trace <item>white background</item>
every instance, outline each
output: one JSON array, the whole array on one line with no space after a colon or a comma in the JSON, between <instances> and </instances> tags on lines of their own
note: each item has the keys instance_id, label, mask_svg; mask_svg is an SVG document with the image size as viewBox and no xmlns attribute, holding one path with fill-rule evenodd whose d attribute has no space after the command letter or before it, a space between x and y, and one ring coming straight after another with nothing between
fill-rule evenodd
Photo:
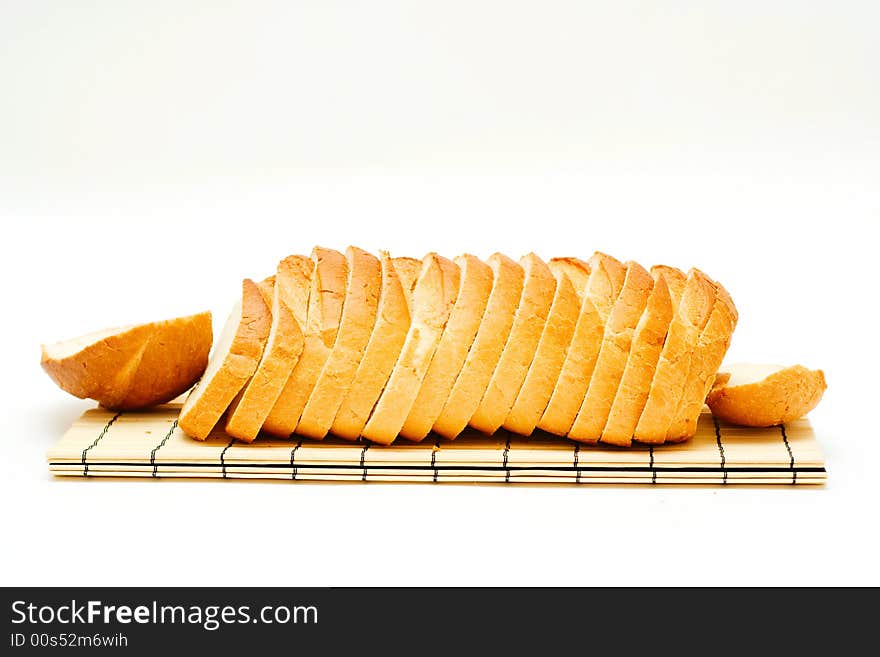
<instances>
[{"instance_id":1,"label":"white background","mask_svg":"<svg viewBox=\"0 0 880 657\"><path fill-rule=\"evenodd\" d=\"M0 188L2 315L0 584L41 584L879 584L878 494L876 249L880 210L880 11L875 2L346 2L129 3L3 2L0 6ZM597 248L624 259L702 268L730 288L742 315L729 358L824 367L831 389L811 417L827 455L830 483L822 489L328 485L215 482L52 480L44 452L89 404L57 390L38 367L39 345L102 327L211 309L223 320L242 276L263 277L289 252L307 253L315 243L342 249L350 243L406 255L504 252L588 256Z\"/></svg>"}]
</instances>

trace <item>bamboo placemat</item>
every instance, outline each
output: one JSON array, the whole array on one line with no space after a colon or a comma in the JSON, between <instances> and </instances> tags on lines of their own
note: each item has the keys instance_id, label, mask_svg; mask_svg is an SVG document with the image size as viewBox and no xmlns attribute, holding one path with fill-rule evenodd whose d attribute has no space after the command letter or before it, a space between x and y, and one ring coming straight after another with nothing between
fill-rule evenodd
<instances>
[{"instance_id":1,"label":"bamboo placemat","mask_svg":"<svg viewBox=\"0 0 880 657\"><path fill-rule=\"evenodd\" d=\"M204 443L191 439L176 426L180 404L174 403L146 411L116 413L99 408L85 412L47 454L50 472L60 476L83 476L415 482L726 484L823 484L827 478L822 453L807 419L770 429L749 429L719 422L706 410L700 418L696 437L682 444L625 448L584 445L539 432L529 438L502 431L490 436L468 431L453 442L430 436L419 444L400 439L389 447L329 437L323 441L259 439L252 444L240 443L216 428Z\"/></svg>"}]
</instances>

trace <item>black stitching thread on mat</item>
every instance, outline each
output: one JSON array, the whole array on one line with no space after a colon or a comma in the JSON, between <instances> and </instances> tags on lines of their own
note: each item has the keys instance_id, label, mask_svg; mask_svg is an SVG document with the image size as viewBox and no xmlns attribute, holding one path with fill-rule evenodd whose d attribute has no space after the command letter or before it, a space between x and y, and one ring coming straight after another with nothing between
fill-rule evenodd
<instances>
[{"instance_id":1,"label":"black stitching thread on mat","mask_svg":"<svg viewBox=\"0 0 880 657\"><path fill-rule=\"evenodd\" d=\"M657 475L657 471L654 465L654 449L652 445L649 445L649 456L650 458L649 467L651 471L651 483L656 484Z\"/></svg>"},{"instance_id":2,"label":"black stitching thread on mat","mask_svg":"<svg viewBox=\"0 0 880 657\"><path fill-rule=\"evenodd\" d=\"M81 461L83 466L83 476L88 476L87 453L99 443L105 436L111 427L122 414L122 412L117 412L105 425L99 435L91 444L82 451Z\"/></svg>"},{"instance_id":3,"label":"black stitching thread on mat","mask_svg":"<svg viewBox=\"0 0 880 657\"><path fill-rule=\"evenodd\" d=\"M579 470L586 472L629 472L650 473L652 468L645 466L579 466ZM653 468L659 473L720 473L718 466L708 467L704 466L660 467ZM727 471L739 473L792 473L791 467L745 467L729 466ZM500 466L438 465L436 469L446 471L482 471L499 472L505 470ZM558 472L573 472L571 466L560 467L556 466L543 465L539 466L509 466L510 471L527 472L536 470ZM375 464L369 468L375 470L401 469L422 472L431 470L431 465L408 465L404 467L398 464L389 465ZM296 466L301 469L317 470L330 469L362 469L356 464L311 464ZM93 461L89 465L112 466L125 466L148 467L148 463L128 461ZM229 464L230 468L240 467L277 469L285 466L277 462L255 462L244 465ZM213 462L201 463L169 461L162 464L175 467L208 468L215 467ZM797 473L827 473L826 469L822 467L801 466L796 469ZM70 462L61 462L51 461L48 466L53 467L69 466Z\"/></svg>"},{"instance_id":4,"label":"black stitching thread on mat","mask_svg":"<svg viewBox=\"0 0 880 657\"><path fill-rule=\"evenodd\" d=\"M225 447L221 453L220 458L221 465L222 471L222 477L227 479L227 473L226 469L225 456L226 451L230 448L235 441L235 438L232 438L228 444Z\"/></svg>"},{"instance_id":5,"label":"black stitching thread on mat","mask_svg":"<svg viewBox=\"0 0 880 657\"><path fill-rule=\"evenodd\" d=\"M438 476L439 472L436 466L436 454L440 447L440 438L438 438L432 450L431 457L431 468L433 468L433 481L435 484L438 480Z\"/></svg>"},{"instance_id":6,"label":"black stitching thread on mat","mask_svg":"<svg viewBox=\"0 0 880 657\"><path fill-rule=\"evenodd\" d=\"M367 469L365 465L365 455L367 451L370 447L372 443L366 442L362 451L360 455L360 467L363 470L362 475L362 481L366 481L368 476Z\"/></svg>"},{"instance_id":7,"label":"black stitching thread on mat","mask_svg":"<svg viewBox=\"0 0 880 657\"><path fill-rule=\"evenodd\" d=\"M155 458L157 451L163 447L171 436L178 425L178 420L175 419L170 428L159 444L152 449L150 457L150 463L153 468L152 477L157 477L158 466L155 462Z\"/></svg>"},{"instance_id":8,"label":"black stitching thread on mat","mask_svg":"<svg viewBox=\"0 0 880 657\"><path fill-rule=\"evenodd\" d=\"M797 471L795 468L795 463L793 453L789 443L787 435L786 428L783 423L780 427L782 438L784 442L785 446L790 458L790 464L789 466L792 471L792 485L796 484L797 480Z\"/></svg>"},{"instance_id":9,"label":"black stitching thread on mat","mask_svg":"<svg viewBox=\"0 0 880 657\"><path fill-rule=\"evenodd\" d=\"M508 462L511 439L509 434L508 434L503 454L503 467L505 471L505 483L509 483L510 479L510 474L511 470L508 466Z\"/></svg>"},{"instance_id":10,"label":"black stitching thread on mat","mask_svg":"<svg viewBox=\"0 0 880 657\"><path fill-rule=\"evenodd\" d=\"M291 479L296 481L298 469L295 463L295 454L302 444L304 438L300 438L295 446L292 448L290 456L290 465L292 470Z\"/></svg>"},{"instance_id":11,"label":"black stitching thread on mat","mask_svg":"<svg viewBox=\"0 0 880 657\"><path fill-rule=\"evenodd\" d=\"M720 425L717 418L713 415L712 415L717 445L720 453L721 462L720 466L723 473L722 485L727 485L728 473L726 467L726 458L722 442Z\"/></svg>"},{"instance_id":12,"label":"black stitching thread on mat","mask_svg":"<svg viewBox=\"0 0 880 657\"><path fill-rule=\"evenodd\" d=\"M579 457L580 443L575 443L574 451L573 456L573 467L576 471L575 483L581 483L581 472L579 468L578 469Z\"/></svg>"}]
</instances>

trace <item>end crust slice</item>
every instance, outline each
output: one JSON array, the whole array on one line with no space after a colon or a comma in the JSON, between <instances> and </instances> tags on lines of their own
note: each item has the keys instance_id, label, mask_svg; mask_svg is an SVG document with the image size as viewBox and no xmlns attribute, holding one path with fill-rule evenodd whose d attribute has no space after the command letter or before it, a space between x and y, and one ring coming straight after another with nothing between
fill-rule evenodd
<instances>
[{"instance_id":1,"label":"end crust slice","mask_svg":"<svg viewBox=\"0 0 880 657\"><path fill-rule=\"evenodd\" d=\"M811 370L799 365L788 367L774 365L736 364L730 367L723 375L719 374L719 383L709 393L707 402L713 414L721 420L737 425L760 427L775 426L791 422L804 416L816 407L822 398L827 386L823 370Z\"/></svg>"},{"instance_id":2,"label":"end crust slice","mask_svg":"<svg viewBox=\"0 0 880 657\"><path fill-rule=\"evenodd\" d=\"M41 366L55 383L65 391L80 398L94 399L104 407L116 410L131 410L157 405L170 401L190 388L205 371L212 342L211 314L207 312L190 316L97 332L62 342L42 346Z\"/></svg>"}]
</instances>

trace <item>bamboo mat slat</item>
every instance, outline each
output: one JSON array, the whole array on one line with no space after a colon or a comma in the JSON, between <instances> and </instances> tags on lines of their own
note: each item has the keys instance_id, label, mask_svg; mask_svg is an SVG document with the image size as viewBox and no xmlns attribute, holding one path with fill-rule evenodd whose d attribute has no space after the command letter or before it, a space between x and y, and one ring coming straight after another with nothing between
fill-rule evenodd
<instances>
[{"instance_id":1,"label":"bamboo mat slat","mask_svg":"<svg viewBox=\"0 0 880 657\"><path fill-rule=\"evenodd\" d=\"M693 440L678 444L624 448L584 445L539 432L529 438L501 431L489 437L469 430L453 442L431 435L419 444L401 439L386 447L359 441L347 441L331 436L323 441L294 438L289 440L259 439L251 444L240 443L216 428L204 443L189 438L176 425L180 404L174 403L146 411L118 413L96 408L85 412L47 453L50 472L57 476L252 479L406 482L624 484L823 484L827 476L822 453L808 420L800 420L779 428L757 429L738 427L719 422L705 409Z\"/></svg>"}]
</instances>

